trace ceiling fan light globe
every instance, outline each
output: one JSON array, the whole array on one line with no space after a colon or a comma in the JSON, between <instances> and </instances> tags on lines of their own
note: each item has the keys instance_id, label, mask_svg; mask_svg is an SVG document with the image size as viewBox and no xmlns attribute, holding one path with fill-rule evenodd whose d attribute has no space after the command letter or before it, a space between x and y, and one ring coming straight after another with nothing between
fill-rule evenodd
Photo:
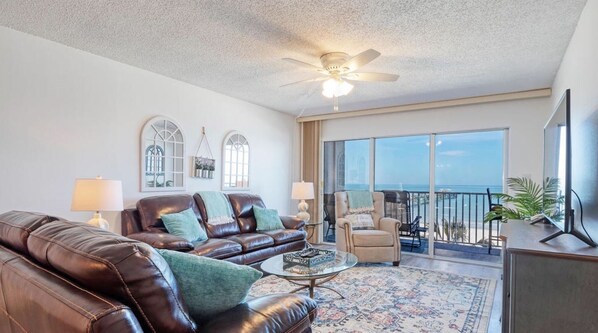
<instances>
[{"instance_id":1,"label":"ceiling fan light globe","mask_svg":"<svg viewBox=\"0 0 598 333\"><path fill-rule=\"evenodd\" d=\"M322 84L323 91L322 89L322 95L328 98L333 98L335 95L337 88L338 84L338 80L334 78L331 78L327 80Z\"/></svg>"},{"instance_id":2,"label":"ceiling fan light globe","mask_svg":"<svg viewBox=\"0 0 598 333\"><path fill-rule=\"evenodd\" d=\"M341 81L343 82L337 87L337 96L343 96L347 95L351 92L354 87L353 85L345 81Z\"/></svg>"},{"instance_id":3,"label":"ceiling fan light globe","mask_svg":"<svg viewBox=\"0 0 598 333\"><path fill-rule=\"evenodd\" d=\"M333 92L328 90L324 90L326 89L322 90L322 95L326 97L327 98L333 98L334 96Z\"/></svg>"},{"instance_id":4,"label":"ceiling fan light globe","mask_svg":"<svg viewBox=\"0 0 598 333\"><path fill-rule=\"evenodd\" d=\"M343 80L335 78L332 78L325 81L322 86L323 90L322 91L322 95L328 98L338 97L340 96L344 96L351 92L354 86L351 84Z\"/></svg>"}]
</instances>

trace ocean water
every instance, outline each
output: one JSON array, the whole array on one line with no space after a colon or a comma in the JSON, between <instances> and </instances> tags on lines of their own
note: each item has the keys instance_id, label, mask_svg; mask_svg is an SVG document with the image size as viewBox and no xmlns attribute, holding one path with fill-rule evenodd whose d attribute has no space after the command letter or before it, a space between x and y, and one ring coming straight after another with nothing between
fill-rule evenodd
<instances>
[{"instance_id":1,"label":"ocean water","mask_svg":"<svg viewBox=\"0 0 598 333\"><path fill-rule=\"evenodd\" d=\"M438 192L471 193L486 193L486 189L489 188L492 193L503 193L503 185L435 185L435 191ZM429 185L421 184L375 184L375 191L388 190L404 190L412 192L429 192ZM369 185L367 184L345 184L345 190L369 190Z\"/></svg>"}]
</instances>

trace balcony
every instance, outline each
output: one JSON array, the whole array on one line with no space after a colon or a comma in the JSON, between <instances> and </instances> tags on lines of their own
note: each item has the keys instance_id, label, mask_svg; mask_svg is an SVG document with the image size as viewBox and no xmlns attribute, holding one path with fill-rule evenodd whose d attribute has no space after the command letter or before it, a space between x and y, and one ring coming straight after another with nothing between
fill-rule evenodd
<instances>
[{"instance_id":1,"label":"balcony","mask_svg":"<svg viewBox=\"0 0 598 333\"><path fill-rule=\"evenodd\" d=\"M429 215L430 200L428 192L412 192L385 190L385 206L386 216L396 218L406 224L414 220L416 216L422 216L419 222L421 242L418 241L417 235L410 235L407 231L402 239L402 252L429 253L428 234L433 232L435 254L441 256L482 261L496 263L500 262L500 251L502 243L498 237L500 225L498 221L483 223L484 215L488 210L487 193L437 191L436 195L435 216L433 220ZM325 241L334 241L334 235L330 233ZM334 203L328 202L328 206L333 208ZM493 197L493 203L499 200Z\"/></svg>"}]
</instances>

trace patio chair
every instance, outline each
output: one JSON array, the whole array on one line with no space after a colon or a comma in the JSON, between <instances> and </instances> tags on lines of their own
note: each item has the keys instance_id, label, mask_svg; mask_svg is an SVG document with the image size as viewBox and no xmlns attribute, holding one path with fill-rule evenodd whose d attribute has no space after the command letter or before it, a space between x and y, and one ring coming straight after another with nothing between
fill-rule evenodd
<instances>
[{"instance_id":1,"label":"patio chair","mask_svg":"<svg viewBox=\"0 0 598 333\"><path fill-rule=\"evenodd\" d=\"M323 220L327 222L328 226L326 231L325 238L327 238L330 231L331 229L334 235L335 233L335 222L331 217L328 211L328 209L326 205L325 204L323 208L324 212L324 218Z\"/></svg>"},{"instance_id":2,"label":"patio chair","mask_svg":"<svg viewBox=\"0 0 598 333\"><path fill-rule=\"evenodd\" d=\"M351 222L346 217L349 212L349 207L348 196L346 192L335 192L335 208L337 235L336 240L336 248L341 251L352 253L358 257L359 262L392 262L395 267L399 265L401 253L400 232L401 222L396 219L384 217L384 194L381 192L373 192L372 195L374 207L374 211L370 214L374 225L373 229L367 230L354 230Z\"/></svg>"},{"instance_id":3,"label":"patio chair","mask_svg":"<svg viewBox=\"0 0 598 333\"><path fill-rule=\"evenodd\" d=\"M492 243L493 235L492 237L493 226L493 222L496 221L501 221L502 217L501 216L497 216L488 222L489 224L489 228L488 249L488 254L491 254L492 247ZM501 204L492 202L492 196L491 192L489 188L486 189L489 207L489 211L493 211L502 206Z\"/></svg>"},{"instance_id":4,"label":"patio chair","mask_svg":"<svg viewBox=\"0 0 598 333\"><path fill-rule=\"evenodd\" d=\"M412 252L414 247L420 248L422 243L421 238L421 233L427 232L428 228L420 226L421 216L417 216L412 222L406 224L402 224L401 229L401 234L412 238L410 245L410 251ZM418 246L415 246L414 243L416 236L418 240Z\"/></svg>"}]
</instances>

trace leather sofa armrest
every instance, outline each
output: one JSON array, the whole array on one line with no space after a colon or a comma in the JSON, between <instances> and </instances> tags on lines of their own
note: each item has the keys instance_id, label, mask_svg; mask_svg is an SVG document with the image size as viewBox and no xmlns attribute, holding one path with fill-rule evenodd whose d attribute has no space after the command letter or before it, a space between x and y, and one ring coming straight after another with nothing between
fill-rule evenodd
<instances>
[{"instance_id":1,"label":"leather sofa armrest","mask_svg":"<svg viewBox=\"0 0 598 333\"><path fill-rule=\"evenodd\" d=\"M211 318L206 322L200 324L201 328L201 332L211 333L232 332L282 332L295 333L310 332L311 323L314 321L317 314L317 303L311 299L301 295L291 294L273 294L252 299L235 307L217 315ZM235 317L235 321L230 319Z\"/></svg>"},{"instance_id":2,"label":"leather sofa armrest","mask_svg":"<svg viewBox=\"0 0 598 333\"><path fill-rule=\"evenodd\" d=\"M301 220L294 216L280 216L282 222L286 229L294 229L298 230L304 227L305 225L305 221Z\"/></svg>"},{"instance_id":3,"label":"leather sofa armrest","mask_svg":"<svg viewBox=\"0 0 598 333\"><path fill-rule=\"evenodd\" d=\"M131 234L126 237L143 242L148 244L155 248L161 249L165 249L177 251L190 251L194 249L194 247L192 243L183 238L169 234L169 233L159 230L154 230L150 231L145 231Z\"/></svg>"}]
</instances>

